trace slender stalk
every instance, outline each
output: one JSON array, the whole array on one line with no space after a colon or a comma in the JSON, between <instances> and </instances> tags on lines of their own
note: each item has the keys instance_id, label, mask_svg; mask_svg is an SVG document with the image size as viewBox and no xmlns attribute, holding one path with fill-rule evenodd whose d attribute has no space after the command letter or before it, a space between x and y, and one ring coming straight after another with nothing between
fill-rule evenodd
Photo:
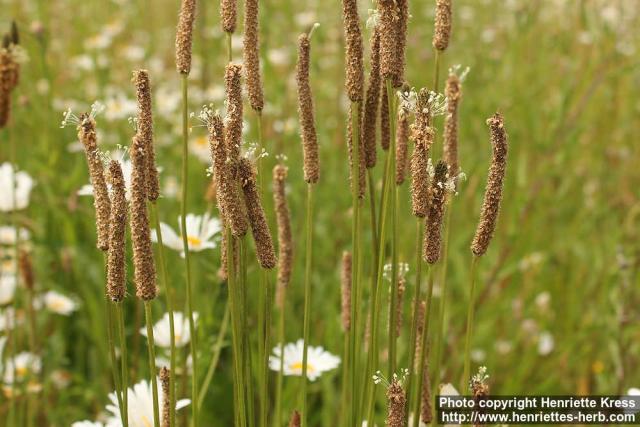
<instances>
[{"instance_id":1,"label":"slender stalk","mask_svg":"<svg viewBox=\"0 0 640 427\"><path fill-rule=\"evenodd\" d=\"M432 395L434 399L437 394L437 388L439 383L442 352L444 345L444 333L445 327L444 323L448 288L446 279L447 275L447 264L448 244L450 227L451 211L450 207L447 207L444 228L444 237L442 257L441 278L441 293L438 311L438 319L435 346L435 356L433 360L434 365L433 370L433 391ZM434 427L437 423L437 417L433 417L432 424Z\"/></svg>"},{"instance_id":2,"label":"slender stalk","mask_svg":"<svg viewBox=\"0 0 640 427\"><path fill-rule=\"evenodd\" d=\"M359 198L360 192L360 151L359 132L360 102L352 102L351 105L352 154L351 169L353 216L352 231L353 263L354 267L352 277L351 319L350 338L349 366L351 377L352 405L352 420L354 423L361 418L359 412L360 405L357 400L358 392L358 380L361 376L357 368L359 352L360 348L359 341L360 336L358 332L360 299L360 223L360 202Z\"/></svg>"},{"instance_id":3,"label":"slender stalk","mask_svg":"<svg viewBox=\"0 0 640 427\"><path fill-rule=\"evenodd\" d=\"M282 426L282 394L284 366L284 359L285 325L285 310L286 298L284 295L282 305L280 309L278 337L280 345L280 364L277 378L276 393L276 407L275 426L278 427Z\"/></svg>"},{"instance_id":4,"label":"slender stalk","mask_svg":"<svg viewBox=\"0 0 640 427\"><path fill-rule=\"evenodd\" d=\"M218 364L219 358L222 348L224 339L226 335L228 327L230 315L230 305L228 300L225 305L224 314L220 329L214 345L212 358L203 383L199 391L200 393L198 399L198 406L202 407L205 397Z\"/></svg>"},{"instance_id":5,"label":"slender stalk","mask_svg":"<svg viewBox=\"0 0 640 427\"><path fill-rule=\"evenodd\" d=\"M379 245L378 236L377 220L376 215L376 206L375 201L376 197L375 186L375 181L371 169L367 169L368 177L369 197L370 207L371 225L372 235L372 239L374 258L374 263L372 271L377 271L377 267L376 263L378 258Z\"/></svg>"},{"instance_id":6,"label":"slender stalk","mask_svg":"<svg viewBox=\"0 0 640 427\"><path fill-rule=\"evenodd\" d=\"M118 375L116 354L115 351L115 344L113 335L114 321L113 316L112 303L107 299L105 299L105 310L107 318L107 334L110 358L111 364L116 397L117 397L118 405L120 411L122 424L126 426L125 419L125 413L123 404L121 383L120 382L120 376Z\"/></svg>"},{"instance_id":7,"label":"slender stalk","mask_svg":"<svg viewBox=\"0 0 640 427\"><path fill-rule=\"evenodd\" d=\"M152 216L154 217L156 234L158 241L158 252L161 276L162 283L165 289L167 302L167 306L169 313L170 337L170 369L171 375L169 376L170 386L170 427L175 426L176 418L175 408L176 404L175 384L176 360L175 330L174 315L174 310L173 291L168 280L162 233L160 225L159 212L155 201L150 204Z\"/></svg>"},{"instance_id":8,"label":"slender stalk","mask_svg":"<svg viewBox=\"0 0 640 427\"><path fill-rule=\"evenodd\" d=\"M153 332L153 319L150 301L144 301L144 306L148 345L149 368L151 380L153 401L154 425L156 427L160 427L159 406L158 391L156 374L155 355L155 342Z\"/></svg>"},{"instance_id":9,"label":"slender stalk","mask_svg":"<svg viewBox=\"0 0 640 427\"><path fill-rule=\"evenodd\" d=\"M434 92L438 92L439 81L441 53L438 49L435 49L434 62Z\"/></svg>"},{"instance_id":10,"label":"slender stalk","mask_svg":"<svg viewBox=\"0 0 640 427\"><path fill-rule=\"evenodd\" d=\"M419 427L420 417L420 402L421 396L420 392L422 389L423 385L425 362L428 352L428 339L430 322L431 304L432 300L434 279L433 276L433 269L431 265L427 264L426 274L428 278L428 283L427 300L423 326L423 334L421 338L421 346L418 365L418 374L416 391L412 407L414 411L413 427Z\"/></svg>"},{"instance_id":11,"label":"slender stalk","mask_svg":"<svg viewBox=\"0 0 640 427\"><path fill-rule=\"evenodd\" d=\"M235 403L234 408L236 420L236 425L242 427L246 425L245 399L244 396L244 379L242 357L241 330L242 326L241 321L241 316L238 297L239 297L238 286L236 280L236 271L234 263L234 239L229 226L227 225L225 231L227 239L227 278L229 297L229 301L231 308L232 336L234 369L234 385Z\"/></svg>"},{"instance_id":12,"label":"slender stalk","mask_svg":"<svg viewBox=\"0 0 640 427\"><path fill-rule=\"evenodd\" d=\"M307 186L307 197L305 230L306 238L304 292L303 344L302 377L302 388L301 392L302 396L302 416L301 414L302 427L306 427L308 415L307 410L307 382L308 384L307 372L308 368L307 363L310 320L311 294L312 247L313 229L313 184L309 183Z\"/></svg>"},{"instance_id":13,"label":"slender stalk","mask_svg":"<svg viewBox=\"0 0 640 427\"><path fill-rule=\"evenodd\" d=\"M472 330L473 329L474 315L475 294L477 266L479 257L473 256L470 269L471 280L470 295L468 303L466 332L465 337L465 344L463 376L462 376L460 384L460 393L464 395L465 393L470 374L470 349Z\"/></svg>"},{"instance_id":14,"label":"slender stalk","mask_svg":"<svg viewBox=\"0 0 640 427\"><path fill-rule=\"evenodd\" d=\"M253 380L251 372L252 362L252 358L251 347L249 341L249 328L247 320L247 262L248 257L247 250L247 237L245 234L239 241L239 283L238 290L240 293L240 302L241 314L240 318L242 323L241 334L241 342L243 346L242 352L245 372L246 397L247 419L250 426L254 425L254 399Z\"/></svg>"},{"instance_id":15,"label":"slender stalk","mask_svg":"<svg viewBox=\"0 0 640 427\"><path fill-rule=\"evenodd\" d=\"M416 282L414 288L414 298L413 296L414 305L412 325L410 337L409 366L409 372L407 390L407 401L411 407L413 388L413 383L414 376L416 346L418 326L419 308L421 304L422 282L422 247L424 235L424 219L419 217L416 221Z\"/></svg>"},{"instance_id":16,"label":"slender stalk","mask_svg":"<svg viewBox=\"0 0 640 427\"><path fill-rule=\"evenodd\" d=\"M198 427L198 406L197 402L198 392L197 357L196 348L196 333L193 315L192 287L191 278L190 258L186 226L187 204L188 174L188 136L189 132L188 113L188 75L182 74L182 110L183 140L182 164L181 213L181 230L185 262L186 276L186 287L187 311L189 322L189 328L191 337L190 342L190 348L193 368L191 397L192 417L192 426Z\"/></svg>"},{"instance_id":17,"label":"slender stalk","mask_svg":"<svg viewBox=\"0 0 640 427\"><path fill-rule=\"evenodd\" d=\"M124 316L123 303L114 303L118 325L118 330L121 348L121 366L122 392L124 427L128 427L128 376L127 353L127 347L124 320Z\"/></svg>"},{"instance_id":18,"label":"slender stalk","mask_svg":"<svg viewBox=\"0 0 640 427\"><path fill-rule=\"evenodd\" d=\"M389 379L396 370L396 352L397 336L396 332L397 324L397 297L398 293L397 289L398 285L398 264L397 237L399 233L398 215L397 214L399 202L398 197L397 185L392 185L392 204L391 208L392 224L391 249L392 254L391 283L391 287L389 309L389 354L388 365ZM395 170L395 155L394 158L394 165L392 170Z\"/></svg>"},{"instance_id":19,"label":"slender stalk","mask_svg":"<svg viewBox=\"0 0 640 427\"><path fill-rule=\"evenodd\" d=\"M226 32L226 41L227 57L228 63L232 62L232 33L228 32Z\"/></svg>"},{"instance_id":20,"label":"slender stalk","mask_svg":"<svg viewBox=\"0 0 640 427\"><path fill-rule=\"evenodd\" d=\"M385 254L383 248L386 241L387 226L387 218L390 208L388 201L390 196L390 189L393 185L392 181L393 173L395 170L395 115L393 91L391 80L387 78L386 83L386 88L388 96L390 128L390 136L392 147L389 148L385 162L385 166L382 196L380 210L379 237L379 248L376 277L372 300L373 314L371 322L371 329L369 349L369 357L367 363L368 369L366 369L367 381L365 384L365 397L367 400L367 421L369 425L374 425L373 417L375 408L374 389L370 379L372 374L378 369L378 329L384 264Z\"/></svg>"},{"instance_id":21,"label":"slender stalk","mask_svg":"<svg viewBox=\"0 0 640 427\"><path fill-rule=\"evenodd\" d=\"M344 336L343 353L343 357L344 365L342 369L342 380L343 388L345 392L342 393L340 417L340 426L347 426L349 421L348 416L350 396L346 391L347 387L345 387L349 380L349 370L350 356L349 352L350 338L350 334L345 331Z\"/></svg>"}]
</instances>

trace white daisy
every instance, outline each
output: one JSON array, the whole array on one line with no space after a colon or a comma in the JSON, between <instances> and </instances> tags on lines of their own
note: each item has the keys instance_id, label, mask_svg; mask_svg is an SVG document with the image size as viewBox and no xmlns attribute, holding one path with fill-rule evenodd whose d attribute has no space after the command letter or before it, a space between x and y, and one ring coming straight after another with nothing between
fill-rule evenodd
<instances>
[{"instance_id":1,"label":"white daisy","mask_svg":"<svg viewBox=\"0 0 640 427\"><path fill-rule=\"evenodd\" d=\"M26 352L21 352L12 358L7 360L4 369L4 383L8 385L14 384L14 382L22 382L30 377L30 376L39 374L42 367L42 363L40 357L32 353Z\"/></svg>"},{"instance_id":2,"label":"white daisy","mask_svg":"<svg viewBox=\"0 0 640 427\"><path fill-rule=\"evenodd\" d=\"M0 245L14 245L16 240L16 234L15 227L9 226L0 226ZM28 230L23 228L19 228L18 235L19 241L23 242L29 240L30 234Z\"/></svg>"},{"instance_id":3,"label":"white daisy","mask_svg":"<svg viewBox=\"0 0 640 427\"><path fill-rule=\"evenodd\" d=\"M129 427L148 427L153 425L154 418L152 386L150 382L143 380L128 389L128 423ZM109 400L112 402L106 406L107 411L111 413L106 425L109 427L122 427L121 417L116 393L109 393ZM181 399L176 402L176 410L182 409L190 404L190 399ZM157 380L158 387L159 407L163 408L163 394L160 385L160 379Z\"/></svg>"},{"instance_id":4,"label":"white daisy","mask_svg":"<svg viewBox=\"0 0 640 427\"><path fill-rule=\"evenodd\" d=\"M544 331L539 334L538 340L538 351L539 355L543 356L547 356L553 351L555 344L553 335L549 331Z\"/></svg>"},{"instance_id":5,"label":"white daisy","mask_svg":"<svg viewBox=\"0 0 640 427\"><path fill-rule=\"evenodd\" d=\"M314 381L324 372L332 370L338 367L341 361L340 358L326 351L321 347L316 347L308 346L307 361L307 376L309 380ZM288 375L301 376L303 366L302 362L303 356L303 340L299 339L296 343L289 343L284 347L283 368L284 375ZM274 355L269 357L269 368L275 371L280 371L281 356L280 345L273 348Z\"/></svg>"},{"instance_id":6,"label":"white daisy","mask_svg":"<svg viewBox=\"0 0 640 427\"><path fill-rule=\"evenodd\" d=\"M221 231L221 222L216 218L212 218L206 213L202 215L188 214L186 218L186 224L188 247L191 252L198 252L207 249L216 248L216 241L212 241L214 236ZM169 225L162 223L160 225L162 234L163 244L170 248L180 252L184 256L182 236L177 234ZM152 234L153 241L157 243L157 237L155 231ZM178 224L181 224L181 217L178 217Z\"/></svg>"},{"instance_id":7,"label":"white daisy","mask_svg":"<svg viewBox=\"0 0 640 427\"><path fill-rule=\"evenodd\" d=\"M66 316L68 316L73 312L77 310L78 306L76 302L70 298L62 294L55 291L47 291L41 298L41 302L45 308L54 313Z\"/></svg>"},{"instance_id":8,"label":"white daisy","mask_svg":"<svg viewBox=\"0 0 640 427\"><path fill-rule=\"evenodd\" d=\"M16 326L23 324L24 320L24 316L22 312L17 313L13 307L9 307L0 311L0 332L12 329Z\"/></svg>"},{"instance_id":9,"label":"white daisy","mask_svg":"<svg viewBox=\"0 0 640 427\"><path fill-rule=\"evenodd\" d=\"M174 325L175 343L176 347L183 347L190 342L190 332L188 318L181 312L174 312ZM153 330L155 345L165 348L170 348L170 326L169 313L165 313L161 320L154 324ZM144 327L139 330L141 334L146 337L147 333L146 327ZM197 323L198 317L198 312L193 312L194 323Z\"/></svg>"},{"instance_id":10,"label":"white daisy","mask_svg":"<svg viewBox=\"0 0 640 427\"><path fill-rule=\"evenodd\" d=\"M0 167L0 211L6 212L23 209L27 207L29 203L29 199L31 190L35 184L34 180L24 171L15 171L13 165L5 161ZM15 174L15 187L14 184L14 172Z\"/></svg>"},{"instance_id":11,"label":"white daisy","mask_svg":"<svg viewBox=\"0 0 640 427\"><path fill-rule=\"evenodd\" d=\"M103 423L85 420L83 421L78 421L71 424L71 427L104 427Z\"/></svg>"},{"instance_id":12,"label":"white daisy","mask_svg":"<svg viewBox=\"0 0 640 427\"><path fill-rule=\"evenodd\" d=\"M11 274L2 274L0 277L0 306L3 306L12 302L15 293L16 285L16 277Z\"/></svg>"}]
</instances>

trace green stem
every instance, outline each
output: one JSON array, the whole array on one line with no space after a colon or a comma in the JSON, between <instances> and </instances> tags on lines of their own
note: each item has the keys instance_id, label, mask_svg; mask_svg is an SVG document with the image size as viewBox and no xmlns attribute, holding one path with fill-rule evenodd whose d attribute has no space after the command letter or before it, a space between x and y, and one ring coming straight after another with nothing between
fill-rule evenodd
<instances>
[{"instance_id":1,"label":"green stem","mask_svg":"<svg viewBox=\"0 0 640 427\"><path fill-rule=\"evenodd\" d=\"M439 81L440 67L441 54L439 50L435 49L434 62L434 92L438 92Z\"/></svg>"},{"instance_id":2,"label":"green stem","mask_svg":"<svg viewBox=\"0 0 640 427\"><path fill-rule=\"evenodd\" d=\"M191 396L192 418L192 423L193 427L198 427L198 406L197 402L198 392L197 358L196 347L196 333L193 315L192 287L191 278L190 258L186 227L187 205L188 173L188 138L189 134L188 111L188 74L182 74L182 110L183 140L182 165L181 230L185 262L186 278L186 292L188 320L191 339L190 340L190 347L193 367Z\"/></svg>"},{"instance_id":3,"label":"green stem","mask_svg":"<svg viewBox=\"0 0 640 427\"><path fill-rule=\"evenodd\" d=\"M231 63L232 61L232 33L228 32L226 32L226 40L227 56L228 62Z\"/></svg>"},{"instance_id":4,"label":"green stem","mask_svg":"<svg viewBox=\"0 0 640 427\"><path fill-rule=\"evenodd\" d=\"M175 326L174 319L174 311L173 290L170 285L168 279L162 234L160 224L158 207L156 202L152 202L150 205L155 224L155 229L158 242L158 253L160 264L160 269L162 284L165 289L169 315L170 335L170 374L169 378L170 382L170 427L175 426L176 418L175 408L176 404L175 382L176 364Z\"/></svg>"},{"instance_id":5,"label":"green stem","mask_svg":"<svg viewBox=\"0 0 640 427\"><path fill-rule=\"evenodd\" d=\"M372 241L374 257L374 261L373 272L377 271L377 265L374 264L377 262L379 248L378 233L376 213L376 208L375 201L376 197L375 190L375 183L371 169L367 169L368 177L369 196L370 208L371 223L372 235Z\"/></svg>"},{"instance_id":6,"label":"green stem","mask_svg":"<svg viewBox=\"0 0 640 427\"><path fill-rule=\"evenodd\" d=\"M213 349L213 353L209 367L206 374L205 379L202 385L198 399L198 406L202 407L204 400L212 379L217 367L225 336L227 332L230 314L230 305L228 300L225 305L223 320Z\"/></svg>"},{"instance_id":7,"label":"green stem","mask_svg":"<svg viewBox=\"0 0 640 427\"><path fill-rule=\"evenodd\" d=\"M353 267L351 290L352 295L351 302L351 317L349 363L351 377L352 413L352 422L354 423L361 418L359 411L360 405L358 401L358 380L361 376L357 368L360 348L359 341L360 335L358 331L360 308L360 207L360 147L359 134L360 102L351 102L351 108L352 152L351 171L353 216L352 229L352 251Z\"/></svg>"},{"instance_id":8,"label":"green stem","mask_svg":"<svg viewBox=\"0 0 640 427\"><path fill-rule=\"evenodd\" d=\"M388 371L389 378L391 378L396 369L396 349L397 339L396 328L397 318L398 274L398 264L397 237L399 233L398 215L397 214L399 202L398 197L397 185L392 185L392 223L391 250L392 254L391 277L391 288L389 308L389 333L388 337L389 343L389 348ZM396 170L394 165L392 170Z\"/></svg>"},{"instance_id":9,"label":"green stem","mask_svg":"<svg viewBox=\"0 0 640 427\"><path fill-rule=\"evenodd\" d=\"M385 167L380 212L379 235L379 248L376 278L374 287L372 300L373 314L371 322L371 329L369 349L369 354L366 371L365 396L367 400L367 419L368 425L374 425L375 391L371 380L370 379L373 374L378 368L378 329L382 287L383 273L385 255L384 246L386 240L387 226L387 218L390 208L388 201L389 199L390 188L393 186L392 179L395 168L395 120L393 90L391 80L387 78L386 83L386 88L388 96L390 128L392 146L387 151L387 158L385 161Z\"/></svg>"},{"instance_id":10,"label":"green stem","mask_svg":"<svg viewBox=\"0 0 640 427\"><path fill-rule=\"evenodd\" d=\"M280 345L280 364L277 378L276 395L276 408L275 427L282 427L282 390L283 384L284 362L285 330L285 312L286 296L283 295L282 302L282 307L280 307L280 313L278 337ZM286 288L285 290L282 292L286 292Z\"/></svg>"},{"instance_id":11,"label":"green stem","mask_svg":"<svg viewBox=\"0 0 640 427\"><path fill-rule=\"evenodd\" d=\"M148 343L148 353L150 377L152 387L154 422L154 427L159 427L160 425L158 391L156 374L155 353L155 342L153 332L153 319L150 301L144 301L145 318Z\"/></svg>"},{"instance_id":12,"label":"green stem","mask_svg":"<svg viewBox=\"0 0 640 427\"><path fill-rule=\"evenodd\" d=\"M424 233L424 219L419 217L416 221L416 281L414 289L412 326L410 335L409 367L409 372L407 390L407 399L411 410L412 399L415 369L415 365L416 357L415 358L418 326L419 309L421 304L422 280L422 249Z\"/></svg>"},{"instance_id":13,"label":"green stem","mask_svg":"<svg viewBox=\"0 0 640 427\"><path fill-rule=\"evenodd\" d=\"M442 270L440 283L442 288L438 311L438 319L435 346L435 352L433 372L433 391L432 395L434 399L438 392L438 387L440 375L440 370L442 354L442 350L444 346L444 333L445 327L444 323L447 297L447 261L449 237L451 212L450 206L447 206L444 229L444 238L442 256ZM435 426L437 422L437 417L433 417L432 425Z\"/></svg>"},{"instance_id":14,"label":"green stem","mask_svg":"<svg viewBox=\"0 0 640 427\"><path fill-rule=\"evenodd\" d=\"M417 386L413 404L414 411L413 427L419 427L420 417L420 406L421 392L423 385L425 362L428 351L428 339L430 322L431 304L432 300L434 279L433 276L433 269L431 265L427 264L427 270L426 274L428 278L428 285L426 309L423 324L423 334L421 338L421 345L418 366Z\"/></svg>"},{"instance_id":15,"label":"green stem","mask_svg":"<svg viewBox=\"0 0 640 427\"><path fill-rule=\"evenodd\" d=\"M242 327L241 322L241 315L238 298L239 296L238 287L236 281L236 275L234 251L234 238L228 224L225 229L227 243L226 247L227 251L227 278L229 298L231 309L232 335L234 370L234 391L235 403L234 408L236 424L241 427L246 426L246 419L244 391L244 381L242 357L241 332Z\"/></svg>"},{"instance_id":16,"label":"green stem","mask_svg":"<svg viewBox=\"0 0 640 427\"><path fill-rule=\"evenodd\" d=\"M247 249L247 235L245 234L239 241L239 251L240 249L239 262L240 280L238 289L240 293L241 318L242 326L241 333L243 349L242 353L244 357L244 361L246 393L247 421L250 426L254 425L254 400L253 379L251 371L252 365L252 358L251 347L249 341L247 307L248 303L247 296L247 262L248 258Z\"/></svg>"},{"instance_id":17,"label":"green stem","mask_svg":"<svg viewBox=\"0 0 640 427\"><path fill-rule=\"evenodd\" d=\"M125 425L125 413L123 404L121 383L120 382L120 376L118 375L117 362L115 350L115 343L113 334L114 324L112 304L108 299L105 299L105 309L107 320L107 334L110 358L116 397L117 397L118 405L120 411L122 424Z\"/></svg>"},{"instance_id":18,"label":"green stem","mask_svg":"<svg viewBox=\"0 0 640 427\"><path fill-rule=\"evenodd\" d=\"M460 394L464 395L470 376L470 353L471 337L473 328L476 280L477 266L479 258L474 255L472 259L470 270L471 280L470 295L468 303L467 316L467 321L465 339L464 362L463 377L462 375L460 386Z\"/></svg>"},{"instance_id":19,"label":"green stem","mask_svg":"<svg viewBox=\"0 0 640 427\"><path fill-rule=\"evenodd\" d=\"M123 415L124 421L124 427L128 427L128 376L127 353L127 347L124 320L123 302L113 303L117 314L118 330L121 348L121 366L122 388L122 397L124 413Z\"/></svg>"},{"instance_id":20,"label":"green stem","mask_svg":"<svg viewBox=\"0 0 640 427\"><path fill-rule=\"evenodd\" d=\"M308 415L307 408L307 382L308 384L307 372L308 368L307 363L310 320L311 294L312 247L313 231L313 184L309 183L307 186L307 197L305 230L306 238L304 289L303 348L302 373L302 388L301 392L302 396L302 413L301 417L302 421L302 427L306 427Z\"/></svg>"}]
</instances>

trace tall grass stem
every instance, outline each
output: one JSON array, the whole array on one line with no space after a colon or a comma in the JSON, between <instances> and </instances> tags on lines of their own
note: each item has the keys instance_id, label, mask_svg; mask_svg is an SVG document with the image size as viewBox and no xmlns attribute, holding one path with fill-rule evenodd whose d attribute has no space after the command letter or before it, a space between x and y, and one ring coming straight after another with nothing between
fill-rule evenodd
<instances>
[{"instance_id":1,"label":"tall grass stem","mask_svg":"<svg viewBox=\"0 0 640 427\"><path fill-rule=\"evenodd\" d=\"M307 375L308 369L308 345L310 329L311 286L313 235L313 200L314 186L310 182L307 186L306 216L305 229L306 240L305 257L304 292L303 339L302 381L302 406L302 427L306 427L308 421L307 398L307 389L308 379ZM283 353L280 358L284 357Z\"/></svg>"},{"instance_id":2,"label":"tall grass stem","mask_svg":"<svg viewBox=\"0 0 640 427\"><path fill-rule=\"evenodd\" d=\"M153 328L153 319L151 307L151 301L144 301L145 320L146 324L149 365L149 372L152 389L154 424L155 427L160 427L160 418L158 392L155 357L155 344Z\"/></svg>"},{"instance_id":3,"label":"tall grass stem","mask_svg":"<svg viewBox=\"0 0 640 427\"><path fill-rule=\"evenodd\" d=\"M465 337L464 363L463 368L463 375L461 379L459 392L464 395L469 380L470 370L470 353L471 337L473 328L475 305L475 298L477 265L480 258L474 255L472 259L470 270L470 278L471 282L467 313L467 321Z\"/></svg>"}]
</instances>

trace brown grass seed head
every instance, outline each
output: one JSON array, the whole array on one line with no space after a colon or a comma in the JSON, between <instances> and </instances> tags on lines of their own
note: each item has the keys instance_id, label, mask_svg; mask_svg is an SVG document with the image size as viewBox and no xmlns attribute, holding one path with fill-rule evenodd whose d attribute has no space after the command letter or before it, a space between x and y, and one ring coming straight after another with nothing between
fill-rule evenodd
<instances>
[{"instance_id":1,"label":"brown grass seed head","mask_svg":"<svg viewBox=\"0 0 640 427\"><path fill-rule=\"evenodd\" d=\"M159 185L158 171L155 162L155 150L153 138L153 127L152 108L151 87L148 70L138 70L133 73L133 81L135 85L138 108L137 121L137 133L144 143L146 152L147 168L147 172L145 181L147 189L147 200L154 201L158 199L160 190Z\"/></svg>"},{"instance_id":2,"label":"brown grass seed head","mask_svg":"<svg viewBox=\"0 0 640 427\"><path fill-rule=\"evenodd\" d=\"M343 0L343 22L346 44L345 52L346 72L346 78L345 85L350 102L361 102L363 97L364 85L363 43L357 6L357 0Z\"/></svg>"},{"instance_id":3,"label":"brown grass seed head","mask_svg":"<svg viewBox=\"0 0 640 427\"><path fill-rule=\"evenodd\" d=\"M314 111L312 93L309 79L310 57L310 39L309 35L305 33L300 35L298 39L298 60L296 68L296 76L298 100L298 109L300 124L303 149L303 164L304 178L307 183L316 183L319 178L319 158L317 137L314 118Z\"/></svg>"},{"instance_id":4,"label":"brown grass seed head","mask_svg":"<svg viewBox=\"0 0 640 427\"><path fill-rule=\"evenodd\" d=\"M436 8L433 39L432 43L434 48L440 51L446 50L448 46L450 38L452 26L452 0L436 0Z\"/></svg>"},{"instance_id":5,"label":"brown grass seed head","mask_svg":"<svg viewBox=\"0 0 640 427\"><path fill-rule=\"evenodd\" d=\"M111 210L109 236L109 245L107 267L107 287L106 292L109 299L114 302L120 302L124 299L126 292L126 251L125 247L127 212L128 208L126 198L125 181L120 163L113 159L109 164L109 178L111 186Z\"/></svg>"},{"instance_id":6,"label":"brown grass seed head","mask_svg":"<svg viewBox=\"0 0 640 427\"><path fill-rule=\"evenodd\" d=\"M260 113L264 106L264 97L260 71L259 38L259 0L245 0L245 7L244 35L243 44L243 61L246 71L246 82L248 98L252 109Z\"/></svg>"},{"instance_id":7,"label":"brown grass seed head","mask_svg":"<svg viewBox=\"0 0 640 427\"><path fill-rule=\"evenodd\" d=\"M178 72L184 75L188 75L191 71L192 53L193 25L194 25L196 10L196 0L182 0L180 9L175 41L176 55L176 67Z\"/></svg>"},{"instance_id":8,"label":"brown grass seed head","mask_svg":"<svg viewBox=\"0 0 640 427\"><path fill-rule=\"evenodd\" d=\"M425 233L423 249L423 257L426 262L430 264L434 264L440 259L441 251L441 232L447 194L446 185L448 177L448 168L445 162L441 160L436 164L433 179L430 186L430 194L429 211L425 225Z\"/></svg>"},{"instance_id":9,"label":"brown grass seed head","mask_svg":"<svg viewBox=\"0 0 640 427\"><path fill-rule=\"evenodd\" d=\"M284 306L284 296L290 281L293 263L293 248L290 213L287 201L285 188L288 171L287 167L279 163L273 168L273 188L274 206L276 215L278 236L278 264L276 298L277 305L281 308Z\"/></svg>"},{"instance_id":10,"label":"brown grass seed head","mask_svg":"<svg viewBox=\"0 0 640 427\"><path fill-rule=\"evenodd\" d=\"M373 31L371 39L371 49L369 82L365 97L364 111L361 137L363 141L364 149L365 166L369 169L375 167L377 161L376 130L377 120L380 98L380 37L377 25Z\"/></svg>"},{"instance_id":11,"label":"brown grass seed head","mask_svg":"<svg viewBox=\"0 0 640 427\"><path fill-rule=\"evenodd\" d=\"M237 0L221 0L220 5L220 13L222 28L224 32L229 33L234 33L236 28L237 12Z\"/></svg>"}]
</instances>

